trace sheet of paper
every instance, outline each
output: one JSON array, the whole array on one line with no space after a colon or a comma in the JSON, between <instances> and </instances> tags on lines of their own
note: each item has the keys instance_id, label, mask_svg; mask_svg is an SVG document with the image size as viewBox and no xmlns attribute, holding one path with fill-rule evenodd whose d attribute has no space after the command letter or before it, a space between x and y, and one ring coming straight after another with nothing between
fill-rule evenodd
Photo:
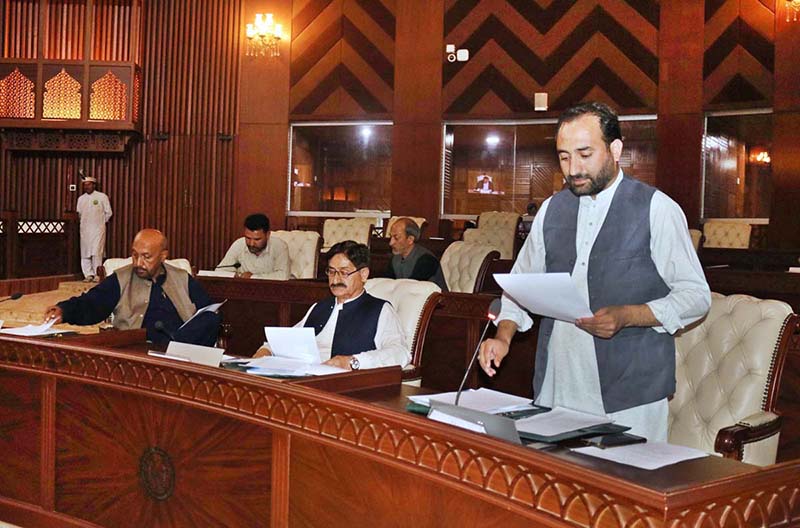
<instances>
[{"instance_id":1,"label":"sheet of paper","mask_svg":"<svg viewBox=\"0 0 800 528\"><path fill-rule=\"evenodd\" d=\"M3 322L5 321L1 320L0 321L0 328L2 328Z\"/></svg>"},{"instance_id":2,"label":"sheet of paper","mask_svg":"<svg viewBox=\"0 0 800 528\"><path fill-rule=\"evenodd\" d=\"M55 334L61 332L61 330L51 328L55 322L55 318L39 325L28 325L23 327L2 329L0 333L11 335L24 336L35 336Z\"/></svg>"},{"instance_id":3,"label":"sheet of paper","mask_svg":"<svg viewBox=\"0 0 800 528\"><path fill-rule=\"evenodd\" d=\"M683 461L706 457L708 453L692 448L661 442L643 443L604 449L593 447L585 447L573 449L575 452L624 464L648 470L656 469Z\"/></svg>"},{"instance_id":4,"label":"sheet of paper","mask_svg":"<svg viewBox=\"0 0 800 528\"><path fill-rule=\"evenodd\" d=\"M428 418L432 420L462 428L479 433L486 434L486 431L484 427L480 425L439 411L435 409L428 414Z\"/></svg>"},{"instance_id":5,"label":"sheet of paper","mask_svg":"<svg viewBox=\"0 0 800 528\"><path fill-rule=\"evenodd\" d=\"M516 425L518 431L531 433L541 436L553 436L575 430L612 422L605 416L595 415L560 407L556 407L548 412L517 420Z\"/></svg>"},{"instance_id":6,"label":"sheet of paper","mask_svg":"<svg viewBox=\"0 0 800 528\"><path fill-rule=\"evenodd\" d=\"M300 360L305 363L312 364L316 364L320 363L320 357L313 328L301 327L303 328L285 327L264 327L265 335L273 356Z\"/></svg>"},{"instance_id":7,"label":"sheet of paper","mask_svg":"<svg viewBox=\"0 0 800 528\"><path fill-rule=\"evenodd\" d=\"M793 273L800 273L800 267L789 267L788 272Z\"/></svg>"},{"instance_id":8,"label":"sheet of paper","mask_svg":"<svg viewBox=\"0 0 800 528\"><path fill-rule=\"evenodd\" d=\"M223 270L218 271L214 270L201 270L198 272L198 276L214 277L218 277L231 278L235 277L235 271Z\"/></svg>"},{"instance_id":9,"label":"sheet of paper","mask_svg":"<svg viewBox=\"0 0 800 528\"><path fill-rule=\"evenodd\" d=\"M334 374L338 373L347 372L347 370L340 368L318 363L314 364L308 363L301 360L271 356L265 356L251 361L247 364L248 368L247 372L253 374L267 376L298 376Z\"/></svg>"},{"instance_id":10,"label":"sheet of paper","mask_svg":"<svg viewBox=\"0 0 800 528\"><path fill-rule=\"evenodd\" d=\"M216 313L219 309L228 300L226 299L219 303L213 303L197 310L195 314L191 316L188 320L183 323L179 329L179 330L186 326L192 320L203 313L212 312Z\"/></svg>"},{"instance_id":11,"label":"sheet of paper","mask_svg":"<svg viewBox=\"0 0 800 528\"><path fill-rule=\"evenodd\" d=\"M171 355L167 355L167 354L154 351L148 351L148 355L155 357L159 357L174 360L182 361L187 362L192 362L188 357L183 357Z\"/></svg>"},{"instance_id":12,"label":"sheet of paper","mask_svg":"<svg viewBox=\"0 0 800 528\"><path fill-rule=\"evenodd\" d=\"M572 323L579 318L592 316L593 314L587 302L580 294L572 279L568 273L520 273L518 274L494 274L494 278L504 291L518 303L533 313Z\"/></svg>"},{"instance_id":13,"label":"sheet of paper","mask_svg":"<svg viewBox=\"0 0 800 528\"><path fill-rule=\"evenodd\" d=\"M531 400L529 399L485 388L471 389L463 391L459 402L459 406L488 413L497 413L531 407ZM456 392L448 392L436 394L409 396L410 400L421 405L430 406L430 400L451 404L455 403Z\"/></svg>"}]
</instances>

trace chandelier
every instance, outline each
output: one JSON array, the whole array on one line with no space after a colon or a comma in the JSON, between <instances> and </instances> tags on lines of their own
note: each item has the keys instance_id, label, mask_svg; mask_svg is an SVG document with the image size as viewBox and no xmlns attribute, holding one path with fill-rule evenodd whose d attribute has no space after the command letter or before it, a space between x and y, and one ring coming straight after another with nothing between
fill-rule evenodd
<instances>
[{"instance_id":1,"label":"chandelier","mask_svg":"<svg viewBox=\"0 0 800 528\"><path fill-rule=\"evenodd\" d=\"M262 14L260 13L255 15L255 22L251 24L246 24L246 35L248 40L246 51L246 56L257 57L280 57L280 51L279 44L282 38L282 25L274 23L273 13Z\"/></svg>"},{"instance_id":2,"label":"chandelier","mask_svg":"<svg viewBox=\"0 0 800 528\"><path fill-rule=\"evenodd\" d=\"M789 22L790 20L797 21L798 19L798 13L800 13L800 0L785 0L786 16L786 21Z\"/></svg>"}]
</instances>

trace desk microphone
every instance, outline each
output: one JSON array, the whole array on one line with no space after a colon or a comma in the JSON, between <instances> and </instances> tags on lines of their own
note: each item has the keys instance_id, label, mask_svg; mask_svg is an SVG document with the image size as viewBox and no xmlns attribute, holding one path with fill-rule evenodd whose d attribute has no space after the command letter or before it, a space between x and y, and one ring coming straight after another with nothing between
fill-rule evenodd
<instances>
[{"instance_id":1,"label":"desk microphone","mask_svg":"<svg viewBox=\"0 0 800 528\"><path fill-rule=\"evenodd\" d=\"M171 341L175 341L175 338L172 332L169 331L161 320L159 320L154 323L154 327L156 330L169 337Z\"/></svg>"},{"instance_id":2,"label":"desk microphone","mask_svg":"<svg viewBox=\"0 0 800 528\"><path fill-rule=\"evenodd\" d=\"M24 293L18 292L12 294L8 297L4 299L0 300L0 302L4 302L10 300L16 300L22 297Z\"/></svg>"},{"instance_id":3,"label":"desk microphone","mask_svg":"<svg viewBox=\"0 0 800 528\"><path fill-rule=\"evenodd\" d=\"M474 364L478 355L480 347L490 324L496 319L500 312L502 303L500 298L495 298L490 305L487 314L487 321L472 357L466 369L464 376L456 393L455 405L458 405L461 395L470 371Z\"/></svg>"}]
</instances>

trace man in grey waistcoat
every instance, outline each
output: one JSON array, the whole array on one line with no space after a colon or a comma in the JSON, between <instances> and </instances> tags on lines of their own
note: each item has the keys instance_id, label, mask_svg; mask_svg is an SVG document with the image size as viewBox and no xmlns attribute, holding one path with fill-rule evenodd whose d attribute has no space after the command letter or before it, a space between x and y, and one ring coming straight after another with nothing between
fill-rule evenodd
<instances>
[{"instance_id":1,"label":"man in grey waistcoat","mask_svg":"<svg viewBox=\"0 0 800 528\"><path fill-rule=\"evenodd\" d=\"M668 397L675 392L675 332L704 316L710 306L710 291L689 235L686 219L680 207L663 193L624 174L618 166L623 146L618 117L608 106L600 103L582 103L562 113L557 125L556 147L567 188L545 201L532 224L531 231L511 271L515 273L568 272L594 314L570 323L542 317L538 338L533 386L536 404L566 407L611 417L615 422L632 427L631 432L655 441L667 441ZM516 330L526 331L533 325L530 316L508 296L504 296L496 336L481 344L480 365L492 377L506 355Z\"/></svg>"},{"instance_id":2,"label":"man in grey waistcoat","mask_svg":"<svg viewBox=\"0 0 800 528\"><path fill-rule=\"evenodd\" d=\"M390 245L393 255L385 274L387 278L400 279L405 278L433 282L439 286L444 293L448 290L441 266L439 261L433 253L426 248L417 244L421 233L420 228L413 219L406 217L400 217L390 227Z\"/></svg>"}]
</instances>

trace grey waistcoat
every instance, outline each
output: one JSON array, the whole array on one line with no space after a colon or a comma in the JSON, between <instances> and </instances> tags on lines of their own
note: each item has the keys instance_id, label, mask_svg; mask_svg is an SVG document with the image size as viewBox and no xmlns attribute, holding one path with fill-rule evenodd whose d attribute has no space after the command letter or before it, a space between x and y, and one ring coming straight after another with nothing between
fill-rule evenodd
<instances>
[{"instance_id":1,"label":"grey waistcoat","mask_svg":"<svg viewBox=\"0 0 800 528\"><path fill-rule=\"evenodd\" d=\"M587 276L590 307L593 312L603 307L614 305L641 304L666 296L670 290L658 273L650 252L650 202L655 189L631 178L624 178L619 184L604 222L591 251ZM675 350L673 337L666 333L659 333L650 328L633 327L623 329L610 339L594 338L601 391L605 412L611 413L663 399L675 392ZM553 196L548 206L543 226L547 272L572 272L576 261L576 234L579 199L567 189ZM548 356L547 348L555 320L543 317L538 337L535 372L533 381L534 393L538 394L543 384Z\"/></svg>"}]
</instances>

